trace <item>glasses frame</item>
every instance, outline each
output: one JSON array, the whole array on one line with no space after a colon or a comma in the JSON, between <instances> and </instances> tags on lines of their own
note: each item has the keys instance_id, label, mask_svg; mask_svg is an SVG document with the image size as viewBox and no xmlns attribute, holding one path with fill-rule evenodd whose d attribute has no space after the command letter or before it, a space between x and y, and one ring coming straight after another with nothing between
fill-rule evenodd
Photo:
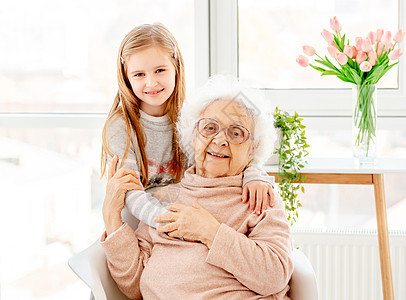
<instances>
[{"instance_id":1,"label":"glasses frame","mask_svg":"<svg viewBox=\"0 0 406 300\"><path fill-rule=\"evenodd\" d=\"M236 124L230 125L226 127L222 127L220 123L216 120L211 118L202 118L196 122L195 127L197 131L198 131L200 135L206 138L215 138L220 132L224 131L225 135L226 138L228 142L235 145L239 145L244 143L248 140L252 138L252 136L250 132L247 128L242 125ZM234 143L229 140L227 133L227 129L231 127L240 127L247 131L247 137L240 143ZM210 120L218 124L220 129L219 130L215 135L211 136L206 136L200 132L199 127L199 123L204 120Z\"/></svg>"}]
</instances>

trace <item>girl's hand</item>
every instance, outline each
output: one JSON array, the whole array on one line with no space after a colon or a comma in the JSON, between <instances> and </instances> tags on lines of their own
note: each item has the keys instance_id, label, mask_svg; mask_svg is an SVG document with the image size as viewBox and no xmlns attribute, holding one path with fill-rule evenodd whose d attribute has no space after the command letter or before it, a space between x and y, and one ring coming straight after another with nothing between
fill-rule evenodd
<instances>
[{"instance_id":1,"label":"girl's hand","mask_svg":"<svg viewBox=\"0 0 406 300\"><path fill-rule=\"evenodd\" d=\"M251 212L255 212L259 216L263 210L266 210L268 206L273 207L274 203L274 192L271 184L259 180L255 180L247 183L243 188L242 200L244 204L249 201L250 209Z\"/></svg>"},{"instance_id":2,"label":"girl's hand","mask_svg":"<svg viewBox=\"0 0 406 300\"><path fill-rule=\"evenodd\" d=\"M115 155L112 160L109 168L105 199L104 199L102 211L107 235L109 235L120 227L123 223L121 216L121 212L124 205L125 193L130 190L142 188L139 182L138 176L134 170L122 168L116 172L116 169L118 161L117 155Z\"/></svg>"},{"instance_id":3,"label":"girl's hand","mask_svg":"<svg viewBox=\"0 0 406 300\"><path fill-rule=\"evenodd\" d=\"M166 224L157 228L158 232L167 232L170 237L183 238L189 241L199 241L205 244L210 249L220 224L211 213L201 206L197 200L194 199L193 206L188 206L178 203L171 204L165 208L173 212L171 213L163 214L154 218L154 221L158 223L169 222L169 224Z\"/></svg>"}]
</instances>

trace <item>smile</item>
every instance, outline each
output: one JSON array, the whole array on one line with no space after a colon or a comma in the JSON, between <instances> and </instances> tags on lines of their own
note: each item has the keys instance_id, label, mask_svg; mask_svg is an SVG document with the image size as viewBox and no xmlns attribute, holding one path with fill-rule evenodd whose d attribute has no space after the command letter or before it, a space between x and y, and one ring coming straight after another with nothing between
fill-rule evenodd
<instances>
[{"instance_id":1,"label":"smile","mask_svg":"<svg viewBox=\"0 0 406 300\"><path fill-rule=\"evenodd\" d=\"M163 87L162 89L153 91L149 91L145 92L145 94L150 95L156 95L163 91L164 89Z\"/></svg>"},{"instance_id":2,"label":"smile","mask_svg":"<svg viewBox=\"0 0 406 300\"><path fill-rule=\"evenodd\" d=\"M220 158L229 158L229 156L220 154L218 153L211 152L207 152L209 155Z\"/></svg>"}]
</instances>

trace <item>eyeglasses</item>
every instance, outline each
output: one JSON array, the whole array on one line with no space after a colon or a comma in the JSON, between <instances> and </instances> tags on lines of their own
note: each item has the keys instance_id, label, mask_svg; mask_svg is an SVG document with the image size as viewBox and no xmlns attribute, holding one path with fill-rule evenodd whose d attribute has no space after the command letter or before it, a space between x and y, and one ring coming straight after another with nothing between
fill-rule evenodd
<instances>
[{"instance_id":1,"label":"eyeglasses","mask_svg":"<svg viewBox=\"0 0 406 300\"><path fill-rule=\"evenodd\" d=\"M230 143L235 144L241 144L248 140L251 136L250 131L243 126L239 125L231 125L227 127L223 128L216 120L208 118L201 118L196 124L197 131L204 137L209 138L213 138L218 135L222 131L224 131L227 139Z\"/></svg>"}]
</instances>

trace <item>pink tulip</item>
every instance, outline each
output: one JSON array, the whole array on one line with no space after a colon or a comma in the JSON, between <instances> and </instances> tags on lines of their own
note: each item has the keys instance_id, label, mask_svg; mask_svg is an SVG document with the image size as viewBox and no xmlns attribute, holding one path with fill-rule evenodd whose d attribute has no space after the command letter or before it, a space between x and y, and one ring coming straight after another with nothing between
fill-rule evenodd
<instances>
[{"instance_id":1,"label":"pink tulip","mask_svg":"<svg viewBox=\"0 0 406 300\"><path fill-rule=\"evenodd\" d=\"M347 45L344 48L344 54L346 54L349 58L353 58L354 55L353 46Z\"/></svg>"},{"instance_id":2,"label":"pink tulip","mask_svg":"<svg viewBox=\"0 0 406 300\"><path fill-rule=\"evenodd\" d=\"M325 41L329 43L333 42L334 41L334 37L332 33L324 29L323 30L321 34Z\"/></svg>"},{"instance_id":3,"label":"pink tulip","mask_svg":"<svg viewBox=\"0 0 406 300\"><path fill-rule=\"evenodd\" d=\"M393 47L394 46L393 43L387 43L389 44L385 44L384 47L384 51L389 52Z\"/></svg>"},{"instance_id":4,"label":"pink tulip","mask_svg":"<svg viewBox=\"0 0 406 300\"><path fill-rule=\"evenodd\" d=\"M397 33L394 35L393 40L398 43L401 43L402 42L405 35L405 31L404 33L400 28Z\"/></svg>"},{"instance_id":5,"label":"pink tulip","mask_svg":"<svg viewBox=\"0 0 406 300\"><path fill-rule=\"evenodd\" d=\"M368 72L372 69L372 65L367 61L363 61L360 65L360 70L363 72Z\"/></svg>"},{"instance_id":6,"label":"pink tulip","mask_svg":"<svg viewBox=\"0 0 406 300\"><path fill-rule=\"evenodd\" d=\"M368 55L364 52L360 51L357 54L356 58L356 62L359 64L360 64L366 60L367 56Z\"/></svg>"},{"instance_id":7,"label":"pink tulip","mask_svg":"<svg viewBox=\"0 0 406 300\"><path fill-rule=\"evenodd\" d=\"M368 36L369 41L370 40L372 46L376 41L376 33L372 32L369 32L367 38Z\"/></svg>"},{"instance_id":8,"label":"pink tulip","mask_svg":"<svg viewBox=\"0 0 406 300\"><path fill-rule=\"evenodd\" d=\"M356 44L355 46L357 50L357 51L361 51L362 47L363 39L360 37L356 37L355 40L355 44Z\"/></svg>"},{"instance_id":9,"label":"pink tulip","mask_svg":"<svg viewBox=\"0 0 406 300\"><path fill-rule=\"evenodd\" d=\"M347 64L348 60L347 54L346 56L344 53L338 52L335 55L336 60L337 60L340 65L344 65Z\"/></svg>"},{"instance_id":10,"label":"pink tulip","mask_svg":"<svg viewBox=\"0 0 406 300\"><path fill-rule=\"evenodd\" d=\"M368 52L372 51L372 46L370 41L369 38L367 38L362 41L361 50L364 52Z\"/></svg>"},{"instance_id":11,"label":"pink tulip","mask_svg":"<svg viewBox=\"0 0 406 300\"><path fill-rule=\"evenodd\" d=\"M336 44L335 41L331 41L333 42L328 43L328 45L336 48L337 50L338 48Z\"/></svg>"},{"instance_id":12,"label":"pink tulip","mask_svg":"<svg viewBox=\"0 0 406 300\"><path fill-rule=\"evenodd\" d=\"M309 65L309 61L308 58L305 57L301 55L299 55L299 56L296 60L296 61L299 65L303 67L307 67Z\"/></svg>"},{"instance_id":13,"label":"pink tulip","mask_svg":"<svg viewBox=\"0 0 406 300\"><path fill-rule=\"evenodd\" d=\"M331 57L335 58L336 53L340 52L339 51L336 47L329 45L327 48L328 51Z\"/></svg>"},{"instance_id":14,"label":"pink tulip","mask_svg":"<svg viewBox=\"0 0 406 300\"><path fill-rule=\"evenodd\" d=\"M383 29L377 29L376 35L376 39L375 41L377 42L381 42L381 39L384 33Z\"/></svg>"},{"instance_id":15,"label":"pink tulip","mask_svg":"<svg viewBox=\"0 0 406 300\"><path fill-rule=\"evenodd\" d=\"M377 56L380 57L382 53L384 46L382 43L378 43L377 50Z\"/></svg>"},{"instance_id":16,"label":"pink tulip","mask_svg":"<svg viewBox=\"0 0 406 300\"><path fill-rule=\"evenodd\" d=\"M401 49L402 48L397 48L399 49L394 50L389 53L388 58L391 60L397 60L402 54L403 56L403 53Z\"/></svg>"},{"instance_id":17,"label":"pink tulip","mask_svg":"<svg viewBox=\"0 0 406 300\"><path fill-rule=\"evenodd\" d=\"M353 54L352 58L355 59L357 55L357 51L358 52L355 46L351 46L353 51Z\"/></svg>"},{"instance_id":18,"label":"pink tulip","mask_svg":"<svg viewBox=\"0 0 406 300\"><path fill-rule=\"evenodd\" d=\"M385 32L382 38L382 41L385 45L391 43L392 39L392 35L390 31L385 31Z\"/></svg>"},{"instance_id":19,"label":"pink tulip","mask_svg":"<svg viewBox=\"0 0 406 300\"><path fill-rule=\"evenodd\" d=\"M314 47L305 45L306 46L301 47L303 48L304 55L305 54L309 56L313 56L314 55L316 51Z\"/></svg>"},{"instance_id":20,"label":"pink tulip","mask_svg":"<svg viewBox=\"0 0 406 300\"><path fill-rule=\"evenodd\" d=\"M373 67L376 64L377 60L377 56L376 52L372 51L371 51L369 52L368 53L368 61Z\"/></svg>"},{"instance_id":21,"label":"pink tulip","mask_svg":"<svg viewBox=\"0 0 406 300\"><path fill-rule=\"evenodd\" d=\"M330 20L330 26L332 30L336 32L340 32L341 30L342 29L340 24L336 16L335 16L331 19Z\"/></svg>"}]
</instances>

